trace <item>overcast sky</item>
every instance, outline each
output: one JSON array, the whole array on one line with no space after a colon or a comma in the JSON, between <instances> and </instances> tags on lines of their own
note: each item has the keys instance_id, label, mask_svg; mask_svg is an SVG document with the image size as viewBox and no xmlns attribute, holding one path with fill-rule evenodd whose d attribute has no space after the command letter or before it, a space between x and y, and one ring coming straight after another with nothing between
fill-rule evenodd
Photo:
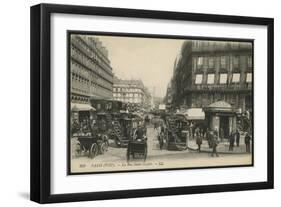
<instances>
[{"instance_id":1,"label":"overcast sky","mask_svg":"<svg viewBox=\"0 0 281 207\"><path fill-rule=\"evenodd\" d=\"M172 76L174 62L180 51L182 44L184 40L161 39L151 38L140 38L108 36L97 36L102 42L102 43L108 50L112 68L117 77L123 79L141 79L146 87L151 89L155 86L156 91L155 95L161 97L165 96L167 86Z\"/></svg>"}]
</instances>

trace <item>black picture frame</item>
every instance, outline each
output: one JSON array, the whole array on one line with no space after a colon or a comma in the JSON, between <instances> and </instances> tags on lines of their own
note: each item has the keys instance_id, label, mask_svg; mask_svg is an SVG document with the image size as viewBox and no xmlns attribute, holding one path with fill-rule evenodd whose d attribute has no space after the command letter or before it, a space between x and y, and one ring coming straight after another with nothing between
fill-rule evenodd
<instances>
[{"instance_id":1,"label":"black picture frame","mask_svg":"<svg viewBox=\"0 0 281 207\"><path fill-rule=\"evenodd\" d=\"M274 20L270 18L203 14L161 11L111 8L50 4L41 4L31 7L31 34L30 39L31 55L30 59L31 65L31 138L31 144L30 159L31 163L30 186L30 199L36 202L43 203L64 202L94 200L157 196L188 194L231 191L251 190L260 189L270 189L274 187L274 149L273 145L274 129L274 73L273 69L274 65ZM268 78L267 91L268 95L267 100L267 170L267 181L261 182L256 182L229 184L177 187L127 190L98 192L91 192L67 194L51 194L50 174L51 166L50 152L51 146L50 136L51 124L51 84L50 57L51 59L50 39L51 25L50 18L52 13L61 13L90 15L155 19L216 23L226 23L252 25L260 25L267 26L267 74Z\"/></svg>"}]
</instances>

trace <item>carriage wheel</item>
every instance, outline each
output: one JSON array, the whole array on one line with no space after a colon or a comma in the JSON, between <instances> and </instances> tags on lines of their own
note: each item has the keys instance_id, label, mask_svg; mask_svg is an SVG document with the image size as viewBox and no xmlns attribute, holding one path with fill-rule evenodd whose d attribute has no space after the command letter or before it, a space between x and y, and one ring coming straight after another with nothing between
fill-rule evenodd
<instances>
[{"instance_id":1,"label":"carriage wheel","mask_svg":"<svg viewBox=\"0 0 281 207\"><path fill-rule=\"evenodd\" d=\"M115 137L115 144L117 147L121 147L121 142L117 139L119 138Z\"/></svg>"},{"instance_id":2,"label":"carriage wheel","mask_svg":"<svg viewBox=\"0 0 281 207\"><path fill-rule=\"evenodd\" d=\"M107 135L104 135L104 139L102 140L104 140L105 148L104 147L105 151L108 151L109 143L108 139L109 141L109 139Z\"/></svg>"},{"instance_id":3,"label":"carriage wheel","mask_svg":"<svg viewBox=\"0 0 281 207\"><path fill-rule=\"evenodd\" d=\"M147 147L145 147L144 154L144 163L146 161L147 155Z\"/></svg>"},{"instance_id":4,"label":"carriage wheel","mask_svg":"<svg viewBox=\"0 0 281 207\"><path fill-rule=\"evenodd\" d=\"M90 158L94 158L98 153L98 147L96 143L93 143L91 147L89 152L89 156Z\"/></svg>"},{"instance_id":5,"label":"carriage wheel","mask_svg":"<svg viewBox=\"0 0 281 207\"><path fill-rule=\"evenodd\" d=\"M105 152L106 150L107 152L107 147L106 142L103 142L100 146L100 154L104 154Z\"/></svg>"},{"instance_id":6,"label":"carriage wheel","mask_svg":"<svg viewBox=\"0 0 281 207\"><path fill-rule=\"evenodd\" d=\"M108 151L109 143L108 141L105 141L105 151Z\"/></svg>"}]
</instances>

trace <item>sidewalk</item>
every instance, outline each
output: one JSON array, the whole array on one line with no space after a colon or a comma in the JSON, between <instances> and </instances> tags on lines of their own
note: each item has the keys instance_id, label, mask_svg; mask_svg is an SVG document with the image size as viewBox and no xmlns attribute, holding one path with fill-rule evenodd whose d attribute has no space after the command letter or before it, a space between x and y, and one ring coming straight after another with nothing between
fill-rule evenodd
<instances>
[{"instance_id":1,"label":"sidewalk","mask_svg":"<svg viewBox=\"0 0 281 207\"><path fill-rule=\"evenodd\" d=\"M246 146L244 143L244 137L241 137L240 139L240 143L239 147L236 146L236 142L233 149L233 151L229 151L229 142L226 140L221 141L218 145L217 147L217 151L218 153L227 154L247 154L246 150ZM191 150L196 151L198 150L198 146L195 139L192 139L188 140L188 149ZM201 152L208 152L208 153L212 152L212 148L209 148L207 140L204 139L202 144L201 147Z\"/></svg>"}]
</instances>

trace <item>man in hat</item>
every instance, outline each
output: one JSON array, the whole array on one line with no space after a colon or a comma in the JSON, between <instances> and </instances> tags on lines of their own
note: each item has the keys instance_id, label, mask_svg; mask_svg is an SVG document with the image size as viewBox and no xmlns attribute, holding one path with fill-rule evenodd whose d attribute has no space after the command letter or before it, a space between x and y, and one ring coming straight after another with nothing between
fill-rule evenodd
<instances>
[{"instance_id":1,"label":"man in hat","mask_svg":"<svg viewBox=\"0 0 281 207\"><path fill-rule=\"evenodd\" d=\"M213 150L212 151L211 155L213 158L214 154L218 157L219 156L217 152L217 147L219 142L218 139L217 133L213 132L210 133L211 139L211 145Z\"/></svg>"},{"instance_id":2,"label":"man in hat","mask_svg":"<svg viewBox=\"0 0 281 207\"><path fill-rule=\"evenodd\" d=\"M246 147L246 152L249 153L250 153L250 142L251 138L248 132L246 132L245 136L245 140L244 140Z\"/></svg>"}]
</instances>

